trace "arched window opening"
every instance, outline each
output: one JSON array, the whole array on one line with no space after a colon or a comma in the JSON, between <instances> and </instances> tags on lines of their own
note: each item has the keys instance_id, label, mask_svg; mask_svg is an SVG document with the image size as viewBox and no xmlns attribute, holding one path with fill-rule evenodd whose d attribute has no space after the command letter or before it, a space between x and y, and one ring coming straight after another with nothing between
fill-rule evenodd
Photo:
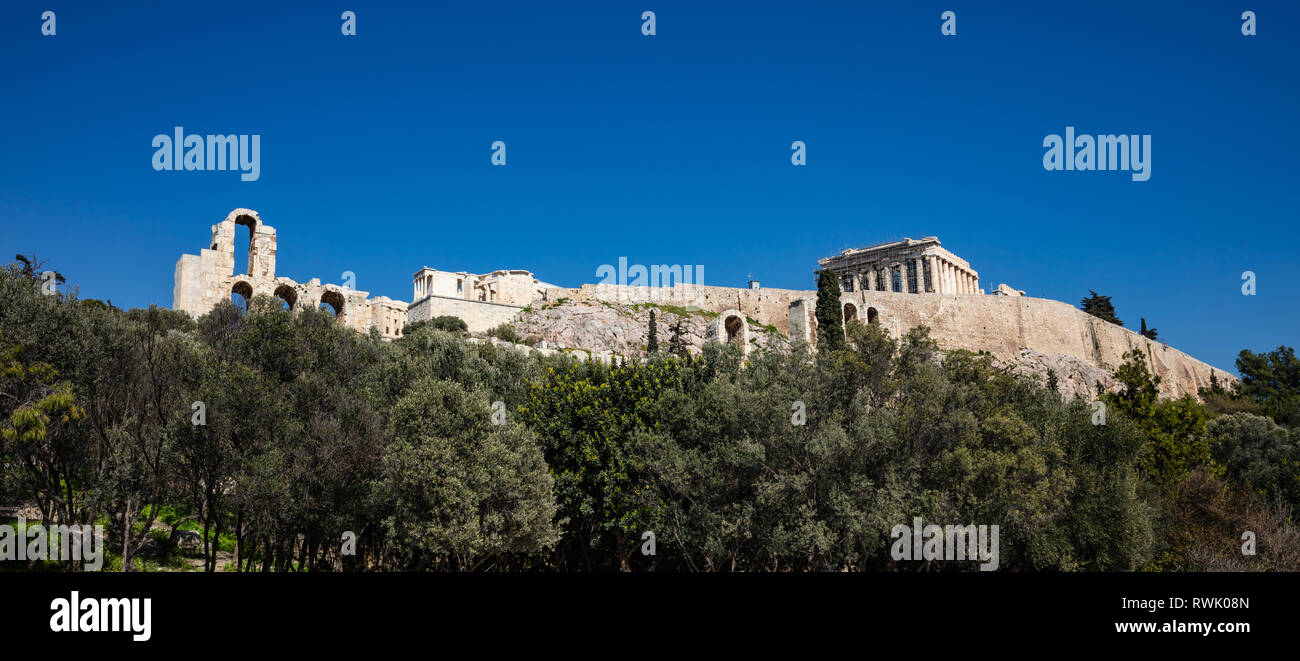
<instances>
[{"instance_id":1,"label":"arched window opening","mask_svg":"<svg viewBox=\"0 0 1300 661\"><path fill-rule=\"evenodd\" d=\"M253 289L249 283L241 280L234 283L231 292L231 301L241 313L246 312L253 296Z\"/></svg>"},{"instance_id":2,"label":"arched window opening","mask_svg":"<svg viewBox=\"0 0 1300 661\"><path fill-rule=\"evenodd\" d=\"M293 311L297 302L297 295L293 288L286 284L281 284L274 292L274 296L282 301L284 310Z\"/></svg>"},{"instance_id":3,"label":"arched window opening","mask_svg":"<svg viewBox=\"0 0 1300 661\"><path fill-rule=\"evenodd\" d=\"M853 321L857 321L857 309L855 305L851 303L844 304L843 313L844 322L846 325Z\"/></svg>"},{"instance_id":4,"label":"arched window opening","mask_svg":"<svg viewBox=\"0 0 1300 661\"><path fill-rule=\"evenodd\" d=\"M233 246L234 258L233 275L245 274L252 275L255 267L255 261L253 239L256 229L256 220L249 215L241 215L235 219L235 226ZM246 249L241 253L241 247Z\"/></svg>"},{"instance_id":5,"label":"arched window opening","mask_svg":"<svg viewBox=\"0 0 1300 661\"><path fill-rule=\"evenodd\" d=\"M345 318L345 302L341 293L336 291L326 291L321 297L320 304L320 308L332 312L336 318L341 319Z\"/></svg>"},{"instance_id":6,"label":"arched window opening","mask_svg":"<svg viewBox=\"0 0 1300 661\"><path fill-rule=\"evenodd\" d=\"M727 318L724 323L727 341L729 343L739 343L743 341L741 332L744 322L741 318L733 315Z\"/></svg>"}]
</instances>

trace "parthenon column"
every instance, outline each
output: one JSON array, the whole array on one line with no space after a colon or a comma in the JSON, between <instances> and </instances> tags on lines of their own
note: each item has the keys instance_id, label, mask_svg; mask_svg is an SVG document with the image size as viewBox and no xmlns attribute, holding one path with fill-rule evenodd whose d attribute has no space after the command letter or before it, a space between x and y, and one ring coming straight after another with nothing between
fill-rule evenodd
<instances>
[{"instance_id":1,"label":"parthenon column","mask_svg":"<svg viewBox=\"0 0 1300 661\"><path fill-rule=\"evenodd\" d=\"M906 261L901 261L898 265L900 278L899 279L899 291L902 293L908 293L908 283L906 275Z\"/></svg>"}]
</instances>

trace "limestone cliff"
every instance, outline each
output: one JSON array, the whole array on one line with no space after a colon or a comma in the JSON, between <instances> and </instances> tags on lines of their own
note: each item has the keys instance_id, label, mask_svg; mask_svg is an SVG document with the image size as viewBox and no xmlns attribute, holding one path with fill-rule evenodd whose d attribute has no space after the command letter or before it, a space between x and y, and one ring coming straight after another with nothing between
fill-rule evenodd
<instances>
[{"instance_id":1,"label":"limestone cliff","mask_svg":"<svg viewBox=\"0 0 1300 661\"><path fill-rule=\"evenodd\" d=\"M1093 399L1098 382L1108 391L1119 387L1112 374L1126 351L1137 347L1146 357L1150 369L1162 378L1160 387L1163 397L1195 396L1199 387L1208 385L1211 370L1225 385L1237 379L1232 374L1212 367L1162 343L1148 339L1133 331L1098 320L1064 303L1027 297L912 295L882 292L859 292L844 298L859 318L870 318L885 326L896 339L915 326L925 324L941 350L987 351L998 363L1045 383L1049 370L1057 374L1058 388L1065 396ZM664 305L615 303L597 300L568 300L525 310L511 322L519 336L532 345L597 353L636 357L643 356L648 339L649 311L656 310L660 348L667 351L673 323L683 320L683 338L692 354L700 353L719 314ZM750 348L786 349L792 342L782 332L746 317ZM811 308L811 298L798 301L791 307L793 318Z\"/></svg>"}]
</instances>

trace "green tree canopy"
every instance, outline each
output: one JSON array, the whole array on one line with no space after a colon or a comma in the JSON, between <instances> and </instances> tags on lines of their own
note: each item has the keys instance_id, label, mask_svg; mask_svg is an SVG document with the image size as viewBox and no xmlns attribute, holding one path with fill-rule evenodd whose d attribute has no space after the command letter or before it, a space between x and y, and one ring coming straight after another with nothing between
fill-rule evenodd
<instances>
[{"instance_id":1,"label":"green tree canopy","mask_svg":"<svg viewBox=\"0 0 1300 661\"><path fill-rule=\"evenodd\" d=\"M1090 296L1082 300L1080 306L1082 310L1091 315L1098 318L1123 327L1123 322L1116 317L1114 307L1109 296L1102 296L1090 290Z\"/></svg>"},{"instance_id":2,"label":"green tree canopy","mask_svg":"<svg viewBox=\"0 0 1300 661\"><path fill-rule=\"evenodd\" d=\"M816 341L819 349L832 351L844 348L843 319L843 310L841 304L841 288L837 277L831 269L822 269L819 274L815 314L817 325Z\"/></svg>"}]
</instances>

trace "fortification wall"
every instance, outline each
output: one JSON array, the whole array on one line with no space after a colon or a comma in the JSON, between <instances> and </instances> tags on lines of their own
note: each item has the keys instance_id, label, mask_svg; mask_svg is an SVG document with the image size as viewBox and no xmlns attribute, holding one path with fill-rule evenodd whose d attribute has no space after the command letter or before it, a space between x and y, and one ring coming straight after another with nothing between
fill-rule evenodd
<instances>
[{"instance_id":1,"label":"fortification wall","mask_svg":"<svg viewBox=\"0 0 1300 661\"><path fill-rule=\"evenodd\" d=\"M482 332L513 320L524 308L519 306L449 297L437 296L428 296L409 305L406 312L408 324L425 321L441 316L455 316L465 321L470 332Z\"/></svg>"},{"instance_id":2,"label":"fortification wall","mask_svg":"<svg viewBox=\"0 0 1300 661\"><path fill-rule=\"evenodd\" d=\"M1052 300L1019 296L912 294L870 291L847 294L842 297L848 313L865 322L873 316L897 338L919 324L929 326L931 336L941 348L986 351L1002 361L1015 361L1023 347L1043 354L1069 356L1109 372L1123 362L1123 354L1134 348L1142 350L1153 373L1162 377L1161 392L1166 396L1196 395L1199 388L1209 385L1211 370L1223 384L1237 380L1234 375L1205 363L1160 341L1153 341L1129 329L1097 319L1068 304ZM791 306L790 315L801 332L791 339L806 339L815 334L815 292L805 292L805 297Z\"/></svg>"},{"instance_id":3,"label":"fortification wall","mask_svg":"<svg viewBox=\"0 0 1300 661\"><path fill-rule=\"evenodd\" d=\"M853 305L849 313L866 322L875 308L877 319L897 338L915 326L926 325L941 348L986 351L1003 361L1016 361L1023 347L1043 354L1068 356L1108 372L1123 362L1122 354L1138 347L1148 356L1150 369L1162 378L1161 389L1163 396L1196 395L1198 388L1208 385L1212 369L1222 383L1234 381L1236 377L1158 341L1152 341L1131 330L1102 321L1064 302L1022 296L919 294L873 291L860 291L844 294L841 303ZM734 309L762 324L774 326L793 340L811 340L815 335L815 290L753 289L690 285L667 287L639 287L587 284L574 292L574 300L692 306L715 313Z\"/></svg>"},{"instance_id":4,"label":"fortification wall","mask_svg":"<svg viewBox=\"0 0 1300 661\"><path fill-rule=\"evenodd\" d=\"M751 289L696 285L680 285L668 287L655 287L596 284L584 284L572 294L574 301L603 301L627 304L652 303L686 308L694 306L704 310L720 313L727 310L734 310L763 324L774 326L783 334L790 334L788 310L791 302L809 296L809 291L765 288Z\"/></svg>"}]
</instances>

